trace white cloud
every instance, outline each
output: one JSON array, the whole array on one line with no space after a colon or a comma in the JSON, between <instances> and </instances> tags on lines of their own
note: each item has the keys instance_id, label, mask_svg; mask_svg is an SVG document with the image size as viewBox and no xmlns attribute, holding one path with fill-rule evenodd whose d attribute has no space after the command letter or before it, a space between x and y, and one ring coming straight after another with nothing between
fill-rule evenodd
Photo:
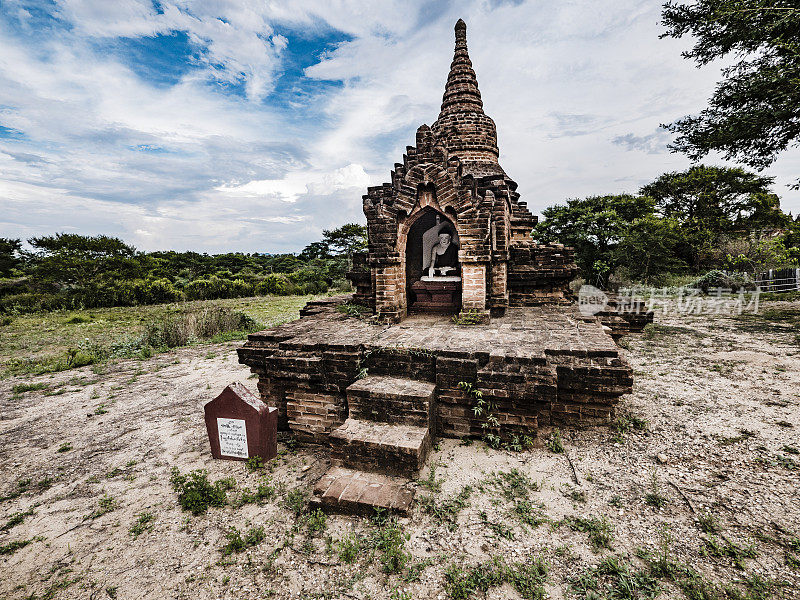
<instances>
[{"instance_id":1,"label":"white cloud","mask_svg":"<svg viewBox=\"0 0 800 600\"><path fill-rule=\"evenodd\" d=\"M416 126L436 120L453 48L453 25L458 16L467 19L469 46L487 112L497 122L502 164L534 211L571 197L636 190L663 172L687 168L687 158L666 152L669 135L657 126L702 109L718 77L718 67L699 69L679 56L689 41L658 40L660 3L632 0L613 2L502 2L430 3L297 0L293 2L164 0L161 13L150 1L58 0L59 15L72 29L37 37L34 21L21 4L8 2L8 21L23 16L16 33L0 20L0 124L23 133L23 139L0 139L0 236L26 237L65 230L118 235L144 249L172 248L214 251L296 251L320 236L322 229L362 219L361 198L367 185L388 181L390 169L413 140ZM145 81L116 55L96 52L95 42L172 33L183 30L197 50L192 67L172 86ZM291 30L301 30L309 40L334 29L353 36L306 70L308 79L343 81L310 104L292 101L288 110L270 96L294 46ZM800 153L793 149L769 169L785 207L800 213L800 193L785 189L800 169ZM244 98L209 86L208 80L243 86Z\"/></svg>"}]
</instances>

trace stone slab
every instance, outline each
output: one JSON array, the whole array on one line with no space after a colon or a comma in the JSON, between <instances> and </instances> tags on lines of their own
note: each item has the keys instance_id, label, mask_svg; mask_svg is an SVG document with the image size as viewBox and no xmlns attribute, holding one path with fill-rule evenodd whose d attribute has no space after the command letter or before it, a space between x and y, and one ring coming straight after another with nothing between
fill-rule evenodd
<instances>
[{"instance_id":1,"label":"stone slab","mask_svg":"<svg viewBox=\"0 0 800 600\"><path fill-rule=\"evenodd\" d=\"M311 501L312 506L320 507L327 512L368 515L373 513L377 508L407 516L413 502L414 490L409 487L409 480L405 479L333 466L315 484Z\"/></svg>"},{"instance_id":2,"label":"stone slab","mask_svg":"<svg viewBox=\"0 0 800 600\"><path fill-rule=\"evenodd\" d=\"M329 439L331 447L331 460L334 465L380 473L411 477L421 469L431 447L430 432L428 428L409 425L392 425L384 423L348 418L343 425L331 432Z\"/></svg>"}]
</instances>

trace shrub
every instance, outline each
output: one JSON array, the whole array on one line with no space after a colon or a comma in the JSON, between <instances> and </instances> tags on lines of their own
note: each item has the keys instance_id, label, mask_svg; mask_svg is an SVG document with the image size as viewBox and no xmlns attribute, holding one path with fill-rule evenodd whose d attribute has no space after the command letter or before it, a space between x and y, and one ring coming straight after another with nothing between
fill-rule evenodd
<instances>
[{"instance_id":1,"label":"shrub","mask_svg":"<svg viewBox=\"0 0 800 600\"><path fill-rule=\"evenodd\" d=\"M178 495L178 501L183 510L189 511L196 515L205 513L210 506L223 507L226 501L226 492L235 485L230 478L216 481L212 484L208 479L207 471L203 469L194 470L186 474L181 474L177 467L173 467L170 480L172 486Z\"/></svg>"},{"instance_id":2,"label":"shrub","mask_svg":"<svg viewBox=\"0 0 800 600\"><path fill-rule=\"evenodd\" d=\"M704 293L708 293L713 288L729 289L733 291L738 291L742 289L753 289L754 283L752 279L746 274L730 274L720 270L713 270L706 273L689 285L689 287L698 288Z\"/></svg>"}]
</instances>

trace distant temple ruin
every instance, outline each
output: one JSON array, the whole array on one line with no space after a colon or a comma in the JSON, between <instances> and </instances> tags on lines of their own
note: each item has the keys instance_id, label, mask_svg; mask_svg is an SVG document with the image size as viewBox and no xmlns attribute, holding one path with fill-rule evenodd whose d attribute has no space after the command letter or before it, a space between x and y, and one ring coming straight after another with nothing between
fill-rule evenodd
<instances>
[{"instance_id":1,"label":"distant temple ruin","mask_svg":"<svg viewBox=\"0 0 800 600\"><path fill-rule=\"evenodd\" d=\"M612 337L641 329L653 314L640 312L583 314L577 308L568 285L577 272L571 250L559 245L537 245L530 235L536 222L499 163L495 123L485 113L467 50L465 22L455 25L456 46L439 117L431 126L419 127L415 147L408 148L402 164L396 164L389 183L369 189L363 203L368 225L368 252L354 258L355 295L308 303L298 320L250 335L238 356L258 377L258 388L265 403L279 410L279 426L302 440L330 445L332 467L314 486L313 501L327 510L366 512L377 507L406 513L415 493L410 481L422 467L435 437L478 437L517 444L536 440L540 427L610 423L620 397L632 390L632 371ZM368 314L359 316L358 303L367 308Z\"/></svg>"}]
</instances>

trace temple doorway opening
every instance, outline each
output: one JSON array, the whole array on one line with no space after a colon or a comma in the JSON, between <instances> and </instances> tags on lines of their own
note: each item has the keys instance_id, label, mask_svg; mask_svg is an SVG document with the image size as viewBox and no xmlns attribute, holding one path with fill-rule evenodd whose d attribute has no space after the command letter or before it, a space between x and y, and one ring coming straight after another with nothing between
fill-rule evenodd
<instances>
[{"instance_id":1,"label":"temple doorway opening","mask_svg":"<svg viewBox=\"0 0 800 600\"><path fill-rule=\"evenodd\" d=\"M458 258L459 240L456 228L453 222L443 214L432 208L426 208L409 229L406 241L406 291L409 311L419 312L454 313L460 311L461 301L461 271Z\"/></svg>"}]
</instances>

